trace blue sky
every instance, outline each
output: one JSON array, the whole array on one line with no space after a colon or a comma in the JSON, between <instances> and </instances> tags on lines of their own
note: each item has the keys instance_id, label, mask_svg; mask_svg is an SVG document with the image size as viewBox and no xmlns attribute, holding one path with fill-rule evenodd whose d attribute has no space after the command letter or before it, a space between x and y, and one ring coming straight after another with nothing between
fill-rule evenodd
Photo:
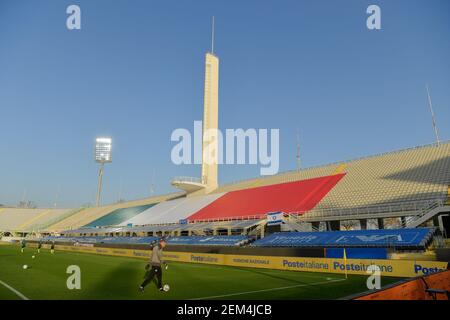
<instances>
[{"instance_id":1,"label":"blue sky","mask_svg":"<svg viewBox=\"0 0 450 320\"><path fill-rule=\"evenodd\" d=\"M106 166L103 202L115 202L120 194L127 200L149 196L152 180L156 194L174 191L170 184L170 178L181 175L200 176L200 166L176 166L170 162L171 132L177 128L192 129L194 120L201 120L203 107L204 53L210 49L211 15L216 17L216 53L220 58L219 128L280 128L280 171L293 170L296 164L296 130L300 129L302 166L313 166L433 142L434 138L426 98L425 83L429 83L441 138L450 139L450 97L450 2L446 0L361 1L353 0L328 1L194 0L189 1L25 0L0 0L0 203L14 205L21 199L26 188L26 198L44 207L52 205L59 189L58 207L71 207L94 201L98 167L93 160L93 141L97 135L110 135L114 138L113 163ZM221 184L259 175L259 166L221 165L219 177ZM371 4L380 5L382 12L382 30L372 32L366 28L366 8ZM70 31L66 28L66 7L71 4L80 5L82 13L82 30Z\"/></svg>"}]
</instances>

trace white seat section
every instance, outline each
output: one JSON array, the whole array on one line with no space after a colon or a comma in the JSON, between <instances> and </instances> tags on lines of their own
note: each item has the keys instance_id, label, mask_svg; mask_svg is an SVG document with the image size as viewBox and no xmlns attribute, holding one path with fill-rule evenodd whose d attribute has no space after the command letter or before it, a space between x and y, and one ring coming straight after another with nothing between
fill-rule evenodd
<instances>
[{"instance_id":1,"label":"white seat section","mask_svg":"<svg viewBox=\"0 0 450 320\"><path fill-rule=\"evenodd\" d=\"M27 231L38 230L38 226L48 221L71 210L69 209L33 209L11 208L2 208L0 211L0 230L5 231L13 231L18 230Z\"/></svg>"},{"instance_id":2,"label":"white seat section","mask_svg":"<svg viewBox=\"0 0 450 320\"><path fill-rule=\"evenodd\" d=\"M143 199L124 202L103 206L99 207L95 207L83 208L74 214L64 219L49 226L46 230L53 231L60 231L79 228L88 224L108 214L117 209L149 204L157 203L168 199L177 195L173 193L171 194L161 195Z\"/></svg>"},{"instance_id":3,"label":"white seat section","mask_svg":"<svg viewBox=\"0 0 450 320\"><path fill-rule=\"evenodd\" d=\"M120 224L123 225L132 224L135 225L157 224L168 223L177 223L182 219L184 219L221 197L225 193L215 193L209 195L183 198L162 202L148 209L136 216Z\"/></svg>"},{"instance_id":4,"label":"white seat section","mask_svg":"<svg viewBox=\"0 0 450 320\"><path fill-rule=\"evenodd\" d=\"M40 213L39 215L34 218L29 220L26 225L22 225L22 228L26 230L31 230L38 231L43 230L43 227L50 222L69 213L75 209L48 209L50 210L45 210Z\"/></svg>"}]
</instances>

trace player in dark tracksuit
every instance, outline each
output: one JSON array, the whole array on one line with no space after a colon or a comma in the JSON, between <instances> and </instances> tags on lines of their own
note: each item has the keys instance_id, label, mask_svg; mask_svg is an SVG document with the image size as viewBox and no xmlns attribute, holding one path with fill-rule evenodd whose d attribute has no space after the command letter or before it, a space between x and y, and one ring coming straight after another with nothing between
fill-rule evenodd
<instances>
[{"instance_id":1,"label":"player in dark tracksuit","mask_svg":"<svg viewBox=\"0 0 450 320\"><path fill-rule=\"evenodd\" d=\"M153 279L156 275L157 285L160 291L163 291L162 278L162 271L161 264L166 264L163 259L163 250L166 245L166 241L163 239L161 239L158 244L152 247L152 251L150 257L149 263L145 266L147 271L144 277L144 282L140 285L139 290L143 292L146 285L148 285Z\"/></svg>"},{"instance_id":2,"label":"player in dark tracksuit","mask_svg":"<svg viewBox=\"0 0 450 320\"><path fill-rule=\"evenodd\" d=\"M23 238L21 241L21 253L25 253L24 252L26 246L26 242Z\"/></svg>"}]
</instances>

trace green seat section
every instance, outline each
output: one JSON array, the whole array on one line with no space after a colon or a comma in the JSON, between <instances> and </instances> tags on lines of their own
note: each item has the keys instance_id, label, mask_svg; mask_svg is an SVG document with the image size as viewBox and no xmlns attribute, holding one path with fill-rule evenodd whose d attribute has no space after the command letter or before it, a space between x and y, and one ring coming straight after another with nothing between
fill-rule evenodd
<instances>
[{"instance_id":1,"label":"green seat section","mask_svg":"<svg viewBox=\"0 0 450 320\"><path fill-rule=\"evenodd\" d=\"M86 225L83 227L97 227L117 225L125 221L130 219L144 211L156 205L156 203L151 204L126 208L117 209L106 215L98 219L97 219Z\"/></svg>"}]
</instances>

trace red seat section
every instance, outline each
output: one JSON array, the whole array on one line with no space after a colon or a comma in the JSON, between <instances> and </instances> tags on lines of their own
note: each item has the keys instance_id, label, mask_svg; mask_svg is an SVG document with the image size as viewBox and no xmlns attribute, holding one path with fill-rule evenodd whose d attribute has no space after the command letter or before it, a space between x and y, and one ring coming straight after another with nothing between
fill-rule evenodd
<instances>
[{"instance_id":1,"label":"red seat section","mask_svg":"<svg viewBox=\"0 0 450 320\"><path fill-rule=\"evenodd\" d=\"M189 221L256 216L264 216L269 212L279 211L288 212L305 212L314 208L331 189L341 180L345 173L316 178L292 182L229 192L187 218Z\"/></svg>"}]
</instances>

